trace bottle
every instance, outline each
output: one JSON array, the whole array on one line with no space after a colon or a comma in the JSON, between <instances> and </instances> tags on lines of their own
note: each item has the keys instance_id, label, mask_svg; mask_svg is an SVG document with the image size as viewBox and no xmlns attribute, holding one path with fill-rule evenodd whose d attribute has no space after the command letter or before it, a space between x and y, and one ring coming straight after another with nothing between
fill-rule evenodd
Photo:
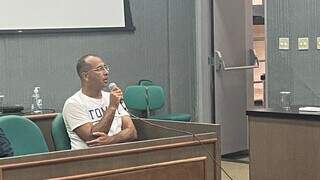
<instances>
[{"instance_id":1,"label":"bottle","mask_svg":"<svg viewBox=\"0 0 320 180\"><path fill-rule=\"evenodd\" d=\"M5 95L0 92L0 114L3 114L4 101Z\"/></svg>"},{"instance_id":2,"label":"bottle","mask_svg":"<svg viewBox=\"0 0 320 180\"><path fill-rule=\"evenodd\" d=\"M41 87L35 87L33 92L32 97L31 112L36 113L41 113L42 111L42 99L39 92L40 88Z\"/></svg>"}]
</instances>

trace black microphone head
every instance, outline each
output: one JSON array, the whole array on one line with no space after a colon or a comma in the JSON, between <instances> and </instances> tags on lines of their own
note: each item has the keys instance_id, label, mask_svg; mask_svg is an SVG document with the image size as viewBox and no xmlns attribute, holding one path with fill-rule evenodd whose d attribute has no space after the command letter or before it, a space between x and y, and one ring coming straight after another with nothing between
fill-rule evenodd
<instances>
[{"instance_id":1,"label":"black microphone head","mask_svg":"<svg viewBox=\"0 0 320 180\"><path fill-rule=\"evenodd\" d=\"M109 90L110 89L111 90L116 87L117 87L116 83L112 82L108 85Z\"/></svg>"}]
</instances>

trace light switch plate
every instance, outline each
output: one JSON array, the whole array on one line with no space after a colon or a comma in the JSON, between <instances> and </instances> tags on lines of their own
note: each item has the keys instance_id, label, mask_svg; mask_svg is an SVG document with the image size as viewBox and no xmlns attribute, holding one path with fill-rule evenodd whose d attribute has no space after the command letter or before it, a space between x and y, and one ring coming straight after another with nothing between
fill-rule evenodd
<instances>
[{"instance_id":1,"label":"light switch plate","mask_svg":"<svg viewBox=\"0 0 320 180\"><path fill-rule=\"evenodd\" d=\"M308 50L309 48L309 38L308 37L304 37L302 38L298 38L298 49L301 50Z\"/></svg>"},{"instance_id":2,"label":"light switch plate","mask_svg":"<svg viewBox=\"0 0 320 180\"><path fill-rule=\"evenodd\" d=\"M289 38L280 37L279 40L279 50L288 50L290 48L289 43Z\"/></svg>"},{"instance_id":3,"label":"light switch plate","mask_svg":"<svg viewBox=\"0 0 320 180\"><path fill-rule=\"evenodd\" d=\"M320 37L317 37L317 49L320 49Z\"/></svg>"}]
</instances>

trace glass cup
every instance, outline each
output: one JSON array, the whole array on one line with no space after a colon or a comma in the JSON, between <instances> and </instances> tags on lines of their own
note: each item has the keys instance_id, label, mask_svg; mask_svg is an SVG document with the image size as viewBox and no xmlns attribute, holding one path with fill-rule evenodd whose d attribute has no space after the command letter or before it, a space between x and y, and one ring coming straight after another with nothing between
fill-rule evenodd
<instances>
[{"instance_id":1,"label":"glass cup","mask_svg":"<svg viewBox=\"0 0 320 180\"><path fill-rule=\"evenodd\" d=\"M290 110L291 102L291 92L287 91L281 91L280 94L280 107L285 110Z\"/></svg>"},{"instance_id":2,"label":"glass cup","mask_svg":"<svg viewBox=\"0 0 320 180\"><path fill-rule=\"evenodd\" d=\"M2 94L0 94L0 114L3 114L4 98L5 96Z\"/></svg>"}]
</instances>

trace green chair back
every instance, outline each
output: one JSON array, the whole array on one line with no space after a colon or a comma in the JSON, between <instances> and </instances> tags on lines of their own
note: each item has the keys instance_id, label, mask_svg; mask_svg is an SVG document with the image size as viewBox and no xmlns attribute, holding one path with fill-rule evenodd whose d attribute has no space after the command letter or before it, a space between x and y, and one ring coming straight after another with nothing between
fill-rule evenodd
<instances>
[{"instance_id":1,"label":"green chair back","mask_svg":"<svg viewBox=\"0 0 320 180\"><path fill-rule=\"evenodd\" d=\"M160 109L164 106L165 100L165 96L163 88L160 86L153 85L145 86L140 85L140 86L135 85L131 85L126 88L124 94L124 100L128 109L142 111L143 117L151 118L156 119L170 120L181 121L189 121L191 120L191 116L190 114L180 113L164 114L156 115L151 115L153 110L154 111Z\"/></svg>"},{"instance_id":2,"label":"green chair back","mask_svg":"<svg viewBox=\"0 0 320 180\"><path fill-rule=\"evenodd\" d=\"M147 101L146 90L144 86L132 85L131 86L127 86L124 92L124 100L127 107L127 108L135 110L146 111L147 109Z\"/></svg>"},{"instance_id":3,"label":"green chair back","mask_svg":"<svg viewBox=\"0 0 320 180\"><path fill-rule=\"evenodd\" d=\"M147 92L148 96L148 104L151 111L154 110L156 110L162 108L164 106L165 98L163 88L160 86L155 86L154 85L146 87Z\"/></svg>"},{"instance_id":4,"label":"green chair back","mask_svg":"<svg viewBox=\"0 0 320 180\"><path fill-rule=\"evenodd\" d=\"M57 151L62 150L66 150L71 149L70 139L68 135L67 131L62 114L60 112L54 119L52 122L52 127L51 132L54 144L55 150Z\"/></svg>"},{"instance_id":5,"label":"green chair back","mask_svg":"<svg viewBox=\"0 0 320 180\"><path fill-rule=\"evenodd\" d=\"M48 152L49 151L43 135L40 129L35 123L28 119L22 116L10 115L6 116L4 116L0 117L0 128L2 128L7 138L11 144L15 156L28 154Z\"/></svg>"}]
</instances>

